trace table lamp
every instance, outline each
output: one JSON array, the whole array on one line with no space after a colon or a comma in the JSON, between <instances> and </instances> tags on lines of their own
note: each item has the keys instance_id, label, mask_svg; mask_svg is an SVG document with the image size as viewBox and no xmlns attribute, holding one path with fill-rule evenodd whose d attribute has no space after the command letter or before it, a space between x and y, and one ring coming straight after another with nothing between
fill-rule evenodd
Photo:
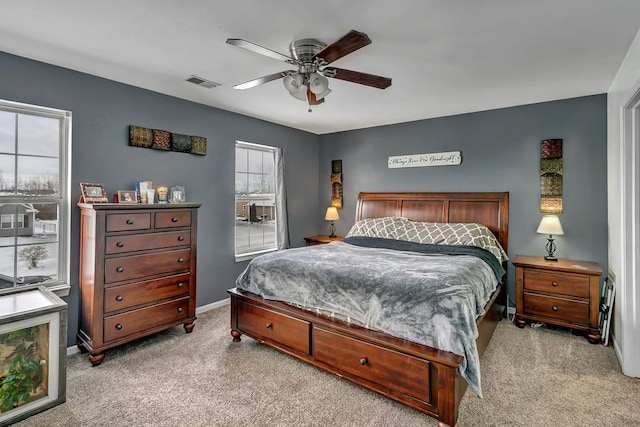
<instances>
[{"instance_id":1,"label":"table lamp","mask_svg":"<svg viewBox=\"0 0 640 427\"><path fill-rule=\"evenodd\" d=\"M553 256L556 249L556 245L553 238L553 235L564 235L564 232L558 216L556 215L544 215L537 229L537 233L544 234L548 234L547 243L545 247L547 254L544 258L551 261L557 261L557 257Z\"/></svg>"},{"instance_id":2,"label":"table lamp","mask_svg":"<svg viewBox=\"0 0 640 427\"><path fill-rule=\"evenodd\" d=\"M325 220L330 221L330 232L329 237L336 237L335 232L335 227L334 222L335 220L339 220L339 215L336 207L328 207L326 211L325 218Z\"/></svg>"}]
</instances>

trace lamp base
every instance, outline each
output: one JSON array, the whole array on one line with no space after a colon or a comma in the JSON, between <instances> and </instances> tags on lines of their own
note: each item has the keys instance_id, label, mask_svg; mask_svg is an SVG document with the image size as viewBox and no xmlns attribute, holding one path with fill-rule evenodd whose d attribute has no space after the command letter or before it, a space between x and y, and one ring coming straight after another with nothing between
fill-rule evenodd
<instances>
[{"instance_id":1,"label":"lamp base","mask_svg":"<svg viewBox=\"0 0 640 427\"><path fill-rule=\"evenodd\" d=\"M331 238L337 237L335 233L335 228L334 221L331 221L330 224L330 234L327 236Z\"/></svg>"},{"instance_id":2,"label":"lamp base","mask_svg":"<svg viewBox=\"0 0 640 427\"><path fill-rule=\"evenodd\" d=\"M554 261L558 261L558 258L554 256L553 256L548 255L544 257L545 260Z\"/></svg>"}]
</instances>

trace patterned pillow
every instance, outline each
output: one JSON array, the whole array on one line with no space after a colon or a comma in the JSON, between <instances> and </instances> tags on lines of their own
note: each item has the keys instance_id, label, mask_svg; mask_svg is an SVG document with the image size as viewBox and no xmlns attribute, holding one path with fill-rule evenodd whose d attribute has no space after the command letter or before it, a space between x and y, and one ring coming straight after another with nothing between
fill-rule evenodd
<instances>
[{"instance_id":1,"label":"patterned pillow","mask_svg":"<svg viewBox=\"0 0 640 427\"><path fill-rule=\"evenodd\" d=\"M402 228L407 220L406 218L396 217L383 217L381 218L368 218L357 221L351 228L346 237L358 236L373 237L392 239L396 239L396 228L400 227Z\"/></svg>"},{"instance_id":2,"label":"patterned pillow","mask_svg":"<svg viewBox=\"0 0 640 427\"><path fill-rule=\"evenodd\" d=\"M486 226L475 223L440 223L411 221L405 219L403 227L398 227L395 229L396 235L392 238L426 244L464 245L480 247L490 252L501 262L507 261L508 257L493 233Z\"/></svg>"}]
</instances>

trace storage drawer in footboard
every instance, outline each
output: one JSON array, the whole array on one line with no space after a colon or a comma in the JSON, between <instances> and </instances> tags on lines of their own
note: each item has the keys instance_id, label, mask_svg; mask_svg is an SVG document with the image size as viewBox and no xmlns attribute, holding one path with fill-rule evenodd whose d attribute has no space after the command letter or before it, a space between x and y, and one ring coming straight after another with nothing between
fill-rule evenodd
<instances>
[{"instance_id":1,"label":"storage drawer in footboard","mask_svg":"<svg viewBox=\"0 0 640 427\"><path fill-rule=\"evenodd\" d=\"M340 369L353 376L359 377L425 402L430 402L430 365L429 361L332 332L315 326L313 332L313 351L315 360L333 367L340 367Z\"/></svg>"},{"instance_id":2,"label":"storage drawer in footboard","mask_svg":"<svg viewBox=\"0 0 640 427\"><path fill-rule=\"evenodd\" d=\"M309 354L310 338L310 323L305 321L271 311L242 301L238 301L238 328L254 338L258 339L264 338L297 351Z\"/></svg>"}]
</instances>

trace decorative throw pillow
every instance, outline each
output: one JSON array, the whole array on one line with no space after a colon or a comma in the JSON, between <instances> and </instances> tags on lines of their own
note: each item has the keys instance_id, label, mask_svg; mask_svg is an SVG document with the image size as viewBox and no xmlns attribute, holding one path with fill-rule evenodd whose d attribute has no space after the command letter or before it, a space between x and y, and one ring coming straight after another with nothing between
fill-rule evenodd
<instances>
[{"instance_id":1,"label":"decorative throw pillow","mask_svg":"<svg viewBox=\"0 0 640 427\"><path fill-rule=\"evenodd\" d=\"M346 237L358 236L373 237L392 239L396 239L396 228L404 226L405 221L409 221L405 218L397 217L383 217L381 218L368 218L360 220L353 225Z\"/></svg>"},{"instance_id":2,"label":"decorative throw pillow","mask_svg":"<svg viewBox=\"0 0 640 427\"><path fill-rule=\"evenodd\" d=\"M147 128L137 127L139 126L129 125L129 144L132 146L148 148L152 147L153 135L152 130Z\"/></svg>"},{"instance_id":3,"label":"decorative throw pillow","mask_svg":"<svg viewBox=\"0 0 640 427\"><path fill-rule=\"evenodd\" d=\"M173 151L183 152L187 152L187 153L191 152L192 144L191 137L187 135L172 133L172 147Z\"/></svg>"},{"instance_id":4,"label":"decorative throw pillow","mask_svg":"<svg viewBox=\"0 0 640 427\"><path fill-rule=\"evenodd\" d=\"M167 131L159 130L153 130L153 140L151 148L159 150L171 150L171 133Z\"/></svg>"},{"instance_id":5,"label":"decorative throw pillow","mask_svg":"<svg viewBox=\"0 0 640 427\"><path fill-rule=\"evenodd\" d=\"M191 153L194 154L202 155L206 155L206 142L207 142L205 137L195 136L191 136Z\"/></svg>"}]
</instances>

